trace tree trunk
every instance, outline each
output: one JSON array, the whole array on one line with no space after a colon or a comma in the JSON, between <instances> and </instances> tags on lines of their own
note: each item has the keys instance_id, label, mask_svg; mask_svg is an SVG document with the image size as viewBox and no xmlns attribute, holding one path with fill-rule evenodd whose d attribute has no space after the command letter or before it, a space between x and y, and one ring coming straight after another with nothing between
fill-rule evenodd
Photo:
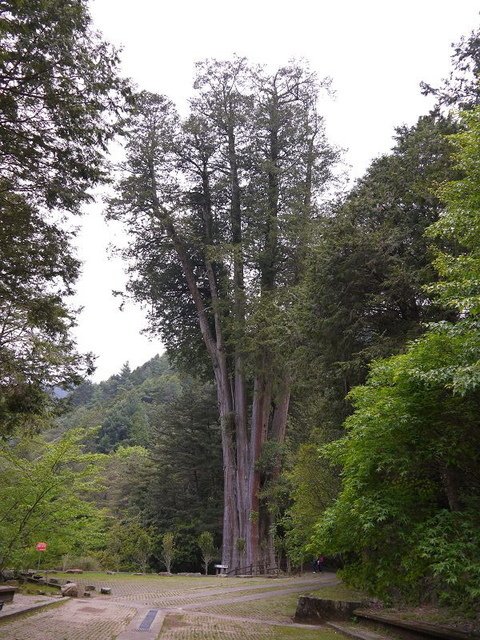
<instances>
[{"instance_id":1,"label":"tree trunk","mask_svg":"<svg viewBox=\"0 0 480 640\"><path fill-rule=\"evenodd\" d=\"M236 481L239 519L239 538L246 539L249 514L248 487L248 451L247 416L246 385L243 364L243 358L238 353L235 362L234 397L236 432Z\"/></svg>"},{"instance_id":2,"label":"tree trunk","mask_svg":"<svg viewBox=\"0 0 480 640\"><path fill-rule=\"evenodd\" d=\"M262 371L255 377L250 440L249 481L248 487L249 517L247 529L246 547L247 553L247 564L256 564L259 560L260 524L260 505L261 471L258 465L263 445L266 439L271 405L271 383L269 376L265 374L263 366Z\"/></svg>"},{"instance_id":3,"label":"tree trunk","mask_svg":"<svg viewBox=\"0 0 480 640\"><path fill-rule=\"evenodd\" d=\"M224 480L224 502L223 527L222 563L233 569L237 560L236 556L235 541L239 534L239 528L237 512L236 493L235 461L233 435L235 428L235 422L226 362L222 358L215 372L217 394L221 427Z\"/></svg>"}]
</instances>

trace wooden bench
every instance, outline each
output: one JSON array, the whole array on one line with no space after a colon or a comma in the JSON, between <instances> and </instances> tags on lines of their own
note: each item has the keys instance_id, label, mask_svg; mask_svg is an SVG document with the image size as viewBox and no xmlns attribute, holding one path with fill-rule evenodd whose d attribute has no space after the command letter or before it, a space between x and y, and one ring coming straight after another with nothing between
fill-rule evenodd
<instances>
[{"instance_id":1,"label":"wooden bench","mask_svg":"<svg viewBox=\"0 0 480 640\"><path fill-rule=\"evenodd\" d=\"M0 586L0 602L4 603L8 603L13 602L14 595L17 590L17 588L9 585L4 585L6 586Z\"/></svg>"},{"instance_id":2,"label":"wooden bench","mask_svg":"<svg viewBox=\"0 0 480 640\"><path fill-rule=\"evenodd\" d=\"M222 575L227 575L228 567L228 565L215 564L214 566L216 570L216 574L217 576Z\"/></svg>"}]
</instances>

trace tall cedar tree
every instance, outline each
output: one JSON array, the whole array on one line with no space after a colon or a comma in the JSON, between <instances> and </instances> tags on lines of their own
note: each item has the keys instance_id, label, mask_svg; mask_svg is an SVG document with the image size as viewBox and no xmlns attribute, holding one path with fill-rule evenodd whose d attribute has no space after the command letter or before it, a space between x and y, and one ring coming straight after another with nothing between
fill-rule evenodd
<instances>
[{"instance_id":1,"label":"tall cedar tree","mask_svg":"<svg viewBox=\"0 0 480 640\"><path fill-rule=\"evenodd\" d=\"M131 262L131 291L138 299L150 302L152 330L160 332L169 349L178 348L194 362L196 354L206 353L214 370L221 424L224 474L223 563L234 569L240 565L239 540L246 540L246 563L273 562L274 554L269 512L260 502L260 489L265 478L258 464L265 442L284 442L292 382L291 359L296 340L292 321L293 291L300 281L309 235L309 225L317 210L317 196L331 180L330 170L335 154L325 141L322 119L317 112L318 81L308 69L295 63L270 74L260 67L250 67L245 59L237 58L232 61L209 61L197 64L196 91L188 118L181 120L167 98L142 92L127 125L127 159L109 215L126 221L132 241L125 253ZM278 475L280 463L275 463L269 473ZM261 558L261 550L268 548L268 557Z\"/></svg>"},{"instance_id":2,"label":"tall cedar tree","mask_svg":"<svg viewBox=\"0 0 480 640\"><path fill-rule=\"evenodd\" d=\"M102 166L104 152L117 127L115 116L128 94L127 85L116 76L117 54L91 30L86 0L11 0L0 2L0 224L0 407L1 432L9 432L17 426L37 426L49 405L48 390L56 385L70 386L79 379L77 373L91 364L78 356L68 333L75 319L63 302L63 295L71 293L79 266L70 251L71 235L60 229L59 211L77 212L81 203L89 199L86 189L106 179Z\"/></svg>"}]
</instances>

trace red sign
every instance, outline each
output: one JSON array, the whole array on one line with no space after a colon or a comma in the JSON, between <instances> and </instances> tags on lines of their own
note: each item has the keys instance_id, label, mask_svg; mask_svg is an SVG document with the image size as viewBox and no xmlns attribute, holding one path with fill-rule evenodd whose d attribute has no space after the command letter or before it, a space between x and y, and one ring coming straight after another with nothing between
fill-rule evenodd
<instances>
[{"instance_id":1,"label":"red sign","mask_svg":"<svg viewBox=\"0 0 480 640\"><path fill-rule=\"evenodd\" d=\"M43 552L46 551L47 547L47 543L43 542L40 542L36 544L36 550L39 551Z\"/></svg>"}]
</instances>

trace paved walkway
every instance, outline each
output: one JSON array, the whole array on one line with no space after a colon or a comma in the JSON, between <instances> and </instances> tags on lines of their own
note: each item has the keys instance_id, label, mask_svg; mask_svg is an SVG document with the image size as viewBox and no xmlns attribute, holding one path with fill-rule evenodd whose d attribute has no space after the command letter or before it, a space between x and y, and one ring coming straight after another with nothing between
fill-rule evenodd
<instances>
[{"instance_id":1,"label":"paved walkway","mask_svg":"<svg viewBox=\"0 0 480 640\"><path fill-rule=\"evenodd\" d=\"M276 579L192 578L182 580L155 576L123 577L92 583L99 587L109 585L112 589L112 596L102 596L95 593L91 599L71 599L57 607L0 625L0 640L135 640L215 640L219 638L254 640L268 638L281 638L279 627L290 628L288 638L341 638L332 631L320 636L306 625L296 625L291 620L298 595L337 582L336 575L325 573L297 578ZM78 583L89 584L89 576L82 576ZM297 628L302 629L301 636L293 632Z\"/></svg>"},{"instance_id":2,"label":"paved walkway","mask_svg":"<svg viewBox=\"0 0 480 640\"><path fill-rule=\"evenodd\" d=\"M27 611L31 611L37 608L38 609L58 601L58 597L53 598L53 597L38 595L29 595L15 594L13 603L5 604L3 609L0 612L0 622L4 619L18 615Z\"/></svg>"}]
</instances>

